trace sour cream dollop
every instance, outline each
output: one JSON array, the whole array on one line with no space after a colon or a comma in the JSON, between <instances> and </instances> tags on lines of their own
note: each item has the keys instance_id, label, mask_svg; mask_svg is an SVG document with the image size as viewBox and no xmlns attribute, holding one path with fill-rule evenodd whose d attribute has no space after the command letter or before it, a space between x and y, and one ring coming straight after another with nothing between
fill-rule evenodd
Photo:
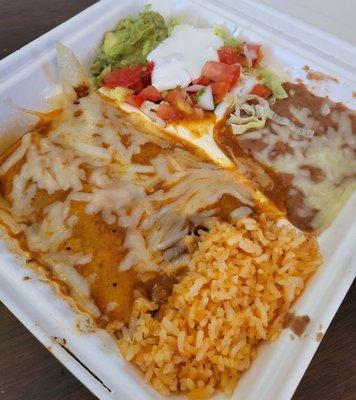
<instances>
[{"instance_id":1,"label":"sour cream dollop","mask_svg":"<svg viewBox=\"0 0 356 400\"><path fill-rule=\"evenodd\" d=\"M218 55L217 51L223 44L223 40L214 34L214 28L198 28L184 23L173 28L170 36L166 39L148 55L147 59L154 62L154 68L152 74L152 84L160 91L173 89L178 86L183 87L187 87L192 81L200 76L204 64L208 61L218 61Z\"/></svg>"}]
</instances>

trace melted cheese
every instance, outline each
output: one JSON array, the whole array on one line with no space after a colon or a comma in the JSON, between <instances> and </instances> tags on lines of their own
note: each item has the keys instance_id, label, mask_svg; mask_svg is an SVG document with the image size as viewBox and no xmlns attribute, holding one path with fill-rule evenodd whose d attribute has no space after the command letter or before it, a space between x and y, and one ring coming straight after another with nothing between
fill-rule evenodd
<instances>
[{"instance_id":1,"label":"melted cheese","mask_svg":"<svg viewBox=\"0 0 356 400\"><path fill-rule=\"evenodd\" d=\"M100 312L92 300L89 285L89 280L84 278L76 269L75 266L80 265L84 265L90 262L92 258L91 255L85 255L77 253L67 254L69 252L56 252L45 255L44 258L51 266L51 270L55 277L67 284L71 291L71 294L76 302L84 308L95 317L100 317Z\"/></svg>"},{"instance_id":2,"label":"melted cheese","mask_svg":"<svg viewBox=\"0 0 356 400\"><path fill-rule=\"evenodd\" d=\"M3 175L18 162L23 158L27 150L29 145L31 142L31 134L29 133L22 137L20 146L10 155L0 167L0 175Z\"/></svg>"},{"instance_id":3,"label":"melted cheese","mask_svg":"<svg viewBox=\"0 0 356 400\"><path fill-rule=\"evenodd\" d=\"M149 134L138 130L131 124L120 118L118 111L105 102L97 94L91 94L75 104L69 104L52 122L52 128L46 136L33 133L24 137L20 146L3 164L4 171L10 171L18 161L22 162L14 177L9 197L11 210L25 222L17 228L24 234L28 248L32 251L42 254L51 266L53 274L66 283L80 303L87 302L92 314L98 314L90 300L89 281L80 274L80 266L91 262L91 254L80 254L63 251L63 245L70 240L79 218L71 210L78 203L85 206L85 213L93 217L99 215L108 226L122 229L124 234L121 250L123 254L117 266L122 272L135 268L136 272L144 274L150 271L167 271L180 267L189 261L184 240L191 224L200 223L207 224L217 211L211 207L225 195L231 195L247 206L254 206L252 190L242 184L243 178L238 172L222 169L199 158L195 155L166 140L159 131ZM36 208L36 199L43 191L55 199L41 211ZM155 150L149 153L149 158L139 159L144 146L150 146Z\"/></svg>"},{"instance_id":4,"label":"melted cheese","mask_svg":"<svg viewBox=\"0 0 356 400\"><path fill-rule=\"evenodd\" d=\"M48 206L44 210L44 217L40 222L36 222L25 228L24 232L26 237L28 246L32 251L36 252L40 251L45 252L52 252L57 250L60 244L71 236L71 230L77 221L77 217L73 215L70 215L70 209L69 202L63 202L57 201Z\"/></svg>"},{"instance_id":5,"label":"melted cheese","mask_svg":"<svg viewBox=\"0 0 356 400\"><path fill-rule=\"evenodd\" d=\"M0 219L10 231L12 233L16 235L23 231L24 227L21 223L17 222L12 214L8 211L4 209L0 208Z\"/></svg>"}]
</instances>

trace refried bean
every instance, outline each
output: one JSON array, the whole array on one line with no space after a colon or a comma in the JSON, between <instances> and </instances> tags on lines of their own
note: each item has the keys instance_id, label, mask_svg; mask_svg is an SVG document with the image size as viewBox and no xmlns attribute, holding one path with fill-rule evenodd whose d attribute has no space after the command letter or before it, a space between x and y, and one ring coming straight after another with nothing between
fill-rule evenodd
<instances>
[{"instance_id":1,"label":"refried bean","mask_svg":"<svg viewBox=\"0 0 356 400\"><path fill-rule=\"evenodd\" d=\"M313 220L319 211L305 204L306 198L301 187L297 188L293 185L294 174L280 171L273 166L278 164L278 160L283 156L290 156L291 160L299 156L295 152L293 145L280 140L270 147L264 162L259 161L258 156L266 153L267 143L264 135L250 137L246 134L235 136L225 119L216 125L214 135L215 140L220 148L238 165L244 173L258 185L260 189L281 211L285 211L290 222L303 231L310 232L314 231ZM356 132L356 114L349 110L341 103L332 103L329 99L316 96L308 90L304 84L286 83L283 88L288 92L293 91L295 95L282 100L277 100L271 107L274 112L293 121L296 125L303 127L291 110L292 106L301 113L305 109L309 111L307 121L312 121L315 136L320 137L330 133L330 129L337 131L338 123L334 117L333 112L346 112L351 122L352 132ZM303 155L305 156L305 162L301 162L297 168L306 172L305 179L309 179L315 185L328 179L323 169L317 165L310 163L304 151L308 151L310 139L296 138L295 141L303 141L304 145ZM268 119L264 128L271 131L272 136L279 133L274 130L275 124ZM350 144L346 142L341 148L350 148ZM264 179L261 169L263 169L268 179ZM351 175L347 174L346 178ZM254 168L257 172L253 172Z\"/></svg>"}]
</instances>

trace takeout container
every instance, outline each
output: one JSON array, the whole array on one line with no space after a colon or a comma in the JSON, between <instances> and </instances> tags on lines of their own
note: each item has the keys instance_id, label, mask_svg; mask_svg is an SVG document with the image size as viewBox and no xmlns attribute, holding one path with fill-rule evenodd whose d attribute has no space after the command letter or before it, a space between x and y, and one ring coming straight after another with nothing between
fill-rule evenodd
<instances>
[{"instance_id":1,"label":"takeout container","mask_svg":"<svg viewBox=\"0 0 356 400\"><path fill-rule=\"evenodd\" d=\"M145 400L163 398L149 386L135 368L120 357L114 341L105 331L97 329L88 331L88 318L78 313L70 303L57 295L52 285L44 282L40 275L26 267L24 261L9 250L5 241L0 241L0 299L25 326L80 380L100 399L136 399ZM331 227L319 239L325 262L309 282L304 292L291 310L299 315L308 315L312 320L301 338L294 336L288 329L284 331L277 342L261 344L257 358L250 369L240 381L232 399L265 400L285 400L290 399L318 346L317 335L325 332L356 274L356 257L353 247L356 234L356 195L354 194ZM305 80L304 64L337 77L341 83L325 82L321 85L305 81L315 91L356 109L356 100L352 95L352 90L356 88L356 49L351 45L254 1L247 1L151 0L151 5L165 16L172 14L184 14L188 20L198 24L224 24L233 31L236 27L250 40L265 45L267 63L293 80L297 78ZM88 67L105 32L116 24L120 18L139 12L146 2L138 0L102 0L65 23L54 29L0 62L0 138L9 132L18 137L35 120L17 109L21 108L47 110L55 105L49 98L58 90L58 80L55 56L55 42L59 40L72 49L83 64ZM221 393L215 398L225 398Z\"/></svg>"}]
</instances>

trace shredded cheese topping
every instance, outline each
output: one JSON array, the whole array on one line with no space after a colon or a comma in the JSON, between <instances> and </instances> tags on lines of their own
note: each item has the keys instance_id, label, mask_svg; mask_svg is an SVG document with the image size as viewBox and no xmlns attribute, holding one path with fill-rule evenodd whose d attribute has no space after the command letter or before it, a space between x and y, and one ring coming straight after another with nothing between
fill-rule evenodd
<instances>
[{"instance_id":1,"label":"shredded cheese topping","mask_svg":"<svg viewBox=\"0 0 356 400\"><path fill-rule=\"evenodd\" d=\"M45 254L45 261L52 265L53 273L69 284L79 299L87 298L90 294L87 281L77 271L75 266L90 262L91 254L63 254L59 246L70 238L79 218L70 211L74 202L84 203L86 214L99 214L107 225L116 225L125 230L124 248L126 253L118 266L123 271L134 267L139 272L167 270L181 266L187 261L184 238L189 231L189 227L197 223L203 225L216 214L213 206L225 194L231 195L247 206L253 206L252 191L241 183L241 177L237 172L221 169L215 165L207 163L178 145L173 145L161 136L139 131L132 125L120 118L116 109L102 100L99 95L93 93L74 104L69 104L58 117L53 120L51 130L44 136L35 131L24 136L20 145L2 165L0 171L3 176L21 160L20 167L14 177L9 200L11 212L24 223L18 229L25 235L29 249ZM61 197L40 211L36 207L34 201L43 190L50 195L61 193ZM145 145L153 146L156 150L149 154L149 159L137 161ZM97 315L97 310L91 308L91 312Z\"/></svg>"}]
</instances>

